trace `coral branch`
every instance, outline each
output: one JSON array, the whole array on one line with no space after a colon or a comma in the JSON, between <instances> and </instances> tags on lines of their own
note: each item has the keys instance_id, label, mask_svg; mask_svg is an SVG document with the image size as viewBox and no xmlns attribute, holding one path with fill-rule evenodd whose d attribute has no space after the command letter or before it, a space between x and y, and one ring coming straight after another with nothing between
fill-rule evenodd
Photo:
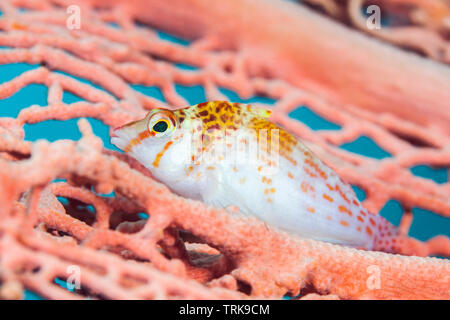
<instances>
[{"instance_id":1,"label":"coral branch","mask_svg":"<svg viewBox=\"0 0 450 320\"><path fill-rule=\"evenodd\" d=\"M176 226L191 232L216 248L235 263L231 273L236 279L250 284L254 295L270 297L278 297L288 292L295 295L309 280L320 293L333 293L345 298L449 298L447 275L450 271L450 265L447 261L430 258L409 258L381 253L363 253L357 250L310 240L298 239L283 232L275 230L254 218L239 216L232 216L226 211L210 208L199 202L188 201L172 194L168 189L129 167L115 158L102 154L97 139L88 133L76 144L69 142L48 144L40 143L34 146L31 159L10 163L2 161L1 170L7 181L13 178L23 181L28 177L28 185L23 185L18 188L10 187L17 195L31 187L47 183L56 178L53 163L60 163L58 175L73 175L103 184L111 184L117 192L124 194L146 207L152 216L147 224L153 225L147 229L154 235L157 230L168 226L166 221L158 228L157 220L162 211L170 213L170 218ZM116 233L114 243L110 241L112 235L98 231L91 236L96 237L96 247L118 243L129 243L138 239L129 238L122 242ZM87 193L71 188L65 194L90 202L94 200ZM369 283L371 275L370 268L377 268L381 283L378 287L372 289ZM150 255L151 263L161 268L158 256ZM58 183L52 188L53 192L60 190L63 185ZM154 246L147 235L147 250ZM130 244L128 248L137 253L137 249ZM401 281L402 287L397 286L396 281ZM51 158L42 156L51 153ZM75 234L76 230L66 230ZM420 286L424 282L431 285ZM90 242L88 246L92 247L94 243Z\"/></svg>"},{"instance_id":2,"label":"coral branch","mask_svg":"<svg viewBox=\"0 0 450 320\"><path fill-rule=\"evenodd\" d=\"M319 16L304 8L288 2L267 0L255 2L230 0L217 11L210 1L202 0L162 2L156 1L134 1L132 5L113 3L126 7L136 18L178 34L193 38L205 36L221 36L221 47L242 49L252 55L253 64L266 67L271 74L334 100L350 103L373 111L391 113L419 124L439 126L441 130L449 132L450 112L447 102L450 98L450 69L407 53L396 50L386 45L355 33L338 24ZM175 5L179 10L169 10ZM185 29L186 25L197 26ZM231 22L217 24L216 21Z\"/></svg>"}]
</instances>

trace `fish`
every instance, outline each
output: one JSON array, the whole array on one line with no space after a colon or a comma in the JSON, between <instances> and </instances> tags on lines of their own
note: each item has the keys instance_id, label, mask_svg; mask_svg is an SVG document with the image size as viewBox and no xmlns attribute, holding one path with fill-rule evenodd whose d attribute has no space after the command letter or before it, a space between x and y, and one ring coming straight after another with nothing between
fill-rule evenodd
<instances>
[{"instance_id":1,"label":"fish","mask_svg":"<svg viewBox=\"0 0 450 320\"><path fill-rule=\"evenodd\" d=\"M313 239L361 249L391 252L396 252L400 243L399 230L382 217L367 210L357 198L351 186L343 180L298 138L270 120L271 111L245 104L222 101L210 101L175 110L163 109L152 109L144 118L124 125L113 130L111 143L139 162L149 170L154 177L182 197L201 201L212 206L229 210L230 214L237 213L258 218L267 224L299 237Z\"/></svg>"}]
</instances>

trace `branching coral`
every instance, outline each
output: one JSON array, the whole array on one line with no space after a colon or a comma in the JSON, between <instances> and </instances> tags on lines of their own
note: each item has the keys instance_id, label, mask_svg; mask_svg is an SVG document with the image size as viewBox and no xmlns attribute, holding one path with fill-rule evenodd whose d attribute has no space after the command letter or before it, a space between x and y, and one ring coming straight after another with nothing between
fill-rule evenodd
<instances>
[{"instance_id":1,"label":"branching coral","mask_svg":"<svg viewBox=\"0 0 450 320\"><path fill-rule=\"evenodd\" d=\"M2 163L2 192L5 196L3 208L31 188L31 194L23 200L24 204L17 204L10 208L8 223L3 228L2 264L5 270L13 270L19 266L21 271L13 275L38 292L55 297L58 290L49 290L48 281L64 273L69 264L83 265L83 277L87 273L85 286L108 297L122 298L127 296L119 284L138 278L141 285L131 291L138 297L202 297L201 288L184 286L182 280L166 289L164 283L176 280L153 274L153 266L178 277L197 276L202 270L186 268L178 259L169 260L157 250L157 243L163 242L162 247L168 246L167 252L177 252L175 238L167 230L176 227L192 232L225 255L232 263L231 277L226 274L212 282L217 285L223 285L230 289L237 289L235 278L251 285L252 294L266 296L281 295L288 291L296 295L308 279L319 292L332 292L344 298L364 297L387 298L448 298L448 276L450 267L446 261L436 259L410 258L379 253L370 253L309 240L301 240L270 228L256 219L231 216L228 212L207 207L200 203L185 200L170 193L168 189L129 167L113 156L102 154L100 141L91 135L87 127L82 128L86 136L78 143L66 142L49 144L42 141L33 147L31 158L22 162ZM81 185L94 181L97 188L116 190L150 213L151 218L137 234L129 235L108 229L108 208L126 207L118 203L108 205L87 190L60 183L51 185L49 190L39 187L59 176L65 176ZM64 195L94 205L97 213L96 223L91 227L67 214L54 195ZM91 249L119 247L121 255L126 255L125 251L136 258L150 260L152 265L138 266L134 263L129 264ZM52 229L71 235L72 239L61 238L57 243L30 231L35 222L33 218L44 224L41 228ZM384 282L374 289L368 285L374 266ZM234 294L219 291L216 297L238 297ZM16 223L22 223L30 232L18 232ZM158 286L164 287L165 293L154 292ZM82 241L82 247L78 248L74 239ZM37 286L44 281L48 285L44 288ZM46 261L49 254L54 258ZM423 286L424 281L432 285ZM107 264L102 260L111 259ZM121 279L128 276L133 279Z\"/></svg>"},{"instance_id":2,"label":"branching coral","mask_svg":"<svg viewBox=\"0 0 450 320\"><path fill-rule=\"evenodd\" d=\"M450 64L450 45L449 41L450 29L450 3L445 0L430 1L410 0L375 0L371 1L359 0L337 1L306 0L307 3L321 7L326 14L344 22L353 25L363 31L394 44L414 50L426 55L435 60ZM369 7L371 5L377 5L380 9L380 17L384 17L383 21L389 20L380 28L368 28L365 6ZM370 13L375 13L370 9Z\"/></svg>"},{"instance_id":3,"label":"branching coral","mask_svg":"<svg viewBox=\"0 0 450 320\"><path fill-rule=\"evenodd\" d=\"M450 216L450 184L438 184L412 175L408 169L415 164L450 166L449 110L445 100L449 71L434 76L433 69L444 68L396 51L391 53L403 61L407 75L394 73L395 80L421 72L433 80L434 97L426 89L422 97L440 109L426 116L428 121L419 121L417 114L397 112L395 105L385 105L383 114L348 103L347 91L337 91L338 100L329 100L331 88L327 80L284 72L287 65L272 65L271 46L259 51L262 45L273 37L244 33L245 18L226 28L205 34L204 28L218 17L199 16L199 24L184 28L192 17L180 18L177 12L166 12L165 2L149 1L150 10L140 10L141 1L116 3L96 1L96 11L92 1L80 2L83 16L81 30L67 30L66 25L65 1L5 1L1 3L0 45L12 48L0 50L0 63L28 62L42 65L0 85L0 98L9 97L32 82L48 86L48 105L24 107L16 118L0 118L0 294L4 297L18 297L24 286L48 298L68 298L88 296L102 298L229 298L264 297L278 298L287 293L305 298L450 298L450 263L444 259L411 257L364 251L293 237L259 221L178 197L152 178L144 168L125 155L103 149L102 141L93 135L85 120L78 122L84 137L78 141L24 142L24 125L52 119L63 120L82 117L96 118L113 127L140 117L149 109L157 106L176 107L190 104L174 90L174 84L204 84L207 99L225 99L218 87L230 88L246 99L258 93L277 100L272 119L301 137L346 180L364 189L367 195L364 206L377 213L389 198L398 199L406 209L401 225L404 234L408 232L412 207L419 206L445 216ZM299 105L306 105L319 114L342 126L342 130L316 132L286 115ZM393 156L380 161L342 150L337 146L366 134ZM450 243L446 236L438 236L424 243L410 238L399 253L423 256L435 254L450 255ZM188 47L162 41L150 29L134 27L133 19L143 20L191 37L200 37ZM68 269L75 266L80 270L82 288L73 293L54 285L54 279L68 279ZM146 96L133 89L130 82L160 87L167 104ZM411 91L400 91L393 100L387 84L383 84L376 92L385 97L384 103L398 99L398 104L409 103ZM177 1L184 9L194 4L192 15L202 14L202 1ZM68 105L62 101L63 91L73 92L85 100ZM96 88L55 70L59 70L92 81L104 90ZM231 1L216 13L225 17L238 3ZM386 70L396 67L397 60L389 61L390 50L384 58ZM194 71L176 68L174 61L196 66ZM287 13L282 8L271 12L274 21ZM241 10L259 15L262 11L245 11L250 2L243 1ZM235 28L241 30L241 39L228 33ZM292 50L281 36L282 49ZM121 29L108 26L106 22L117 22ZM417 86L423 85L422 79L409 80ZM304 64L300 59L290 59L298 67ZM32 10L20 12L15 8L20 5ZM359 36L342 32L348 40ZM149 213L149 219L142 220L141 212ZM327 34L314 34L323 42ZM350 53L348 41L341 48ZM374 68L380 59L366 64ZM311 74L321 71L318 63ZM377 51L385 48L371 44ZM322 55L317 62L329 60ZM85 208L91 205L95 214ZM264 0L263 7L271 4Z\"/></svg>"}]
</instances>

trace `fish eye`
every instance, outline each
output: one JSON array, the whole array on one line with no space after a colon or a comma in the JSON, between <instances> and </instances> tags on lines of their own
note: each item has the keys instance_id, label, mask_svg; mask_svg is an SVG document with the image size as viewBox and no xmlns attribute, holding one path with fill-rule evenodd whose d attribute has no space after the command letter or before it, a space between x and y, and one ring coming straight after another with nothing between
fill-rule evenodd
<instances>
[{"instance_id":1,"label":"fish eye","mask_svg":"<svg viewBox=\"0 0 450 320\"><path fill-rule=\"evenodd\" d=\"M160 119L162 120L159 120L153 125L152 130L159 133L163 133L164 132L168 129L169 125L167 120Z\"/></svg>"},{"instance_id":2,"label":"fish eye","mask_svg":"<svg viewBox=\"0 0 450 320\"><path fill-rule=\"evenodd\" d=\"M150 135L156 137L160 138L162 137L166 137L171 134L175 131L177 127L177 123L175 118L172 112L168 110L156 109L152 111L147 115L147 130L149 131Z\"/></svg>"}]
</instances>

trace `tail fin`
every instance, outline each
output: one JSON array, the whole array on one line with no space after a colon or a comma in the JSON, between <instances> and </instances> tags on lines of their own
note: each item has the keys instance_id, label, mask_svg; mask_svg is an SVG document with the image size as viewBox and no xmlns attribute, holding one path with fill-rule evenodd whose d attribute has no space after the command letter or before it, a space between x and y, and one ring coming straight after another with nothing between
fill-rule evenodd
<instances>
[{"instance_id":1,"label":"tail fin","mask_svg":"<svg viewBox=\"0 0 450 320\"><path fill-rule=\"evenodd\" d=\"M450 257L450 239L443 235L432 238L424 242L410 237L405 232L391 224L387 220L380 216L378 216L377 222L378 222L373 244L372 250L405 255L411 255L424 257L436 254Z\"/></svg>"},{"instance_id":2,"label":"tail fin","mask_svg":"<svg viewBox=\"0 0 450 320\"><path fill-rule=\"evenodd\" d=\"M403 243L406 237L402 235L399 229L381 216L378 216L377 230L376 230L374 239L373 250L377 251L381 251L391 253L400 253L402 248L404 244Z\"/></svg>"}]
</instances>

